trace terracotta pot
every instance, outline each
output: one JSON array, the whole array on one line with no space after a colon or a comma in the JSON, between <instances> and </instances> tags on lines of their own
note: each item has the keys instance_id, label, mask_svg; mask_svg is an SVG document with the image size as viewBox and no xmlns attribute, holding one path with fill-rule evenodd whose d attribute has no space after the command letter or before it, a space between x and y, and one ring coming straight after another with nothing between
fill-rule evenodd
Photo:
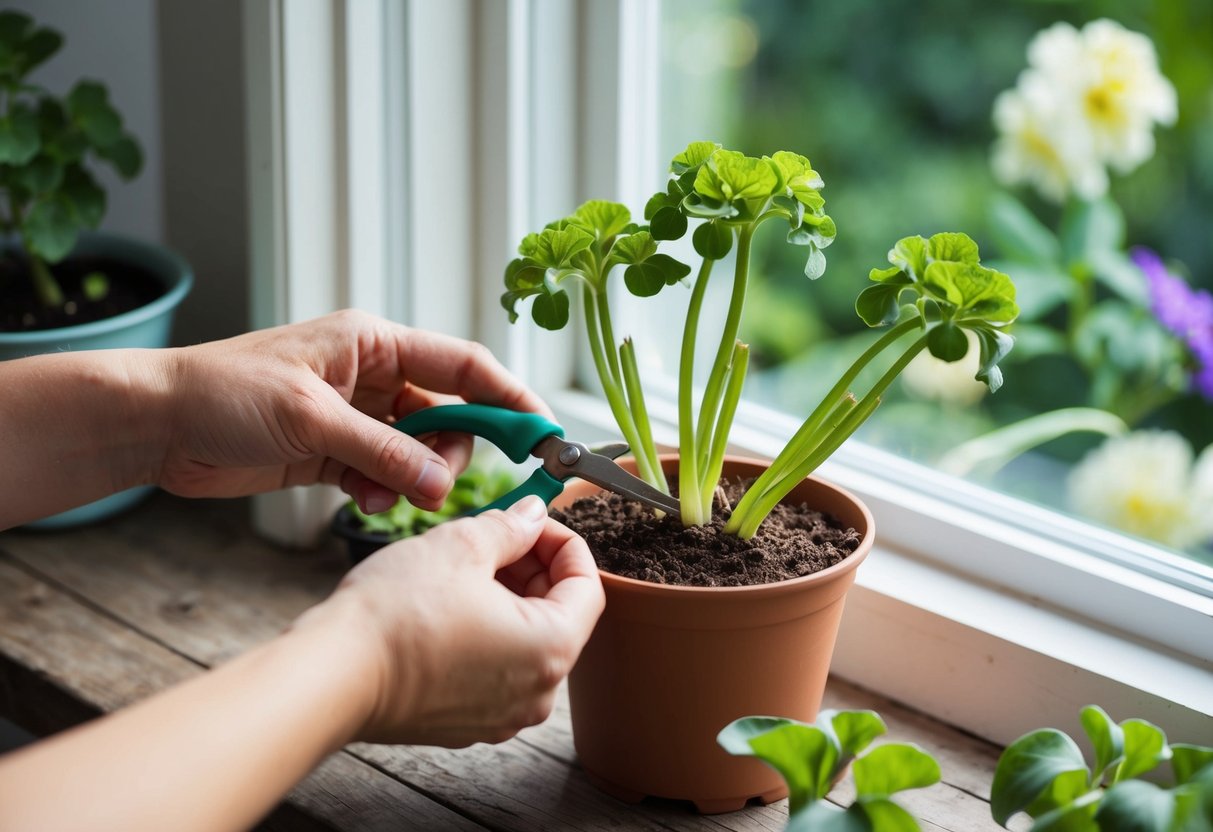
<instances>
[{"instance_id":1,"label":"terracotta pot","mask_svg":"<svg viewBox=\"0 0 1213 832\"><path fill-rule=\"evenodd\" d=\"M585 772L598 787L630 803L651 796L691 801L703 813L734 811L755 797L765 803L787 796L786 785L777 773L756 759L730 756L716 744L716 734L732 720L747 715L776 715L812 722L819 710L846 593L873 543L874 525L868 509L851 494L816 478L808 478L786 500L805 503L860 531L861 543L855 552L839 563L818 573L778 583L743 587L707 588L659 585L601 572L607 599L605 611L569 679L575 749ZM758 461L729 456L724 466L725 477L755 477L766 467ZM553 505L559 508L598 489L586 482L571 484ZM677 472L677 456L661 458L668 475Z\"/></svg>"}]
</instances>

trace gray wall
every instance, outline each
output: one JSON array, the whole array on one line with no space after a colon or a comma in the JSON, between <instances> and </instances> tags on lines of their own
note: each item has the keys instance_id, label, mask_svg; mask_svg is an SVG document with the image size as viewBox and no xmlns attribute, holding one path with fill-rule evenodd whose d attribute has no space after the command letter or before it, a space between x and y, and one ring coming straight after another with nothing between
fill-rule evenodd
<instances>
[{"instance_id":1,"label":"gray wall","mask_svg":"<svg viewBox=\"0 0 1213 832\"><path fill-rule=\"evenodd\" d=\"M146 158L143 173L129 184L105 168L98 171L107 192L108 210L101 228L166 244L182 253L195 269L196 287L179 312L175 340L181 344L229 336L248 328L248 302L241 3L237 0L19 0L2 4L25 12L64 34L64 48L35 72L35 82L62 94L83 76L104 81L128 128L140 139Z\"/></svg>"}]
</instances>

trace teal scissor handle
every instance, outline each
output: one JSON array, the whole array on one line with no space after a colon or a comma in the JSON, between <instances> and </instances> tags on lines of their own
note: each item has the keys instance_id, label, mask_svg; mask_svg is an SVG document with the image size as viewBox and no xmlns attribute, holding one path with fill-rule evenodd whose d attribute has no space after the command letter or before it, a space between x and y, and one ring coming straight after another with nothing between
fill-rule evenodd
<instances>
[{"instance_id":1,"label":"teal scissor handle","mask_svg":"<svg viewBox=\"0 0 1213 832\"><path fill-rule=\"evenodd\" d=\"M392 427L413 436L439 431L468 433L485 438L499 448L513 462L520 463L526 460L535 446L548 436L564 437L564 431L561 426L537 414L527 413L481 404L457 404L436 406L417 411L396 422ZM563 491L564 483L548 474L543 468L537 468L528 479L511 491L489 504L468 514L475 514L492 509L505 509L524 497L535 494L548 503Z\"/></svg>"}]
</instances>

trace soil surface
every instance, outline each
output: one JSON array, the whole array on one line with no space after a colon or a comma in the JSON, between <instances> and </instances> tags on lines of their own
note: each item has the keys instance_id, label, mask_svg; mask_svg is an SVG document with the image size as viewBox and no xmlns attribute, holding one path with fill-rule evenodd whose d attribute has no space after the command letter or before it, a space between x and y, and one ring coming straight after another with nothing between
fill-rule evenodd
<instances>
[{"instance_id":1,"label":"soil surface","mask_svg":"<svg viewBox=\"0 0 1213 832\"><path fill-rule=\"evenodd\" d=\"M59 281L65 295L65 303L61 308L49 309L42 305L35 295L26 260L8 256L0 260L0 332L20 332L58 328L105 319L144 306L165 293L164 285L152 273L124 262L101 257L86 257L70 258L52 266L50 271ZM100 301L92 301L85 297L81 287L83 277L95 271L105 273L110 283L108 295Z\"/></svg>"},{"instance_id":2,"label":"soil surface","mask_svg":"<svg viewBox=\"0 0 1213 832\"><path fill-rule=\"evenodd\" d=\"M552 510L552 516L585 537L600 568L614 574L655 583L691 586L740 586L772 583L807 575L834 565L857 549L861 537L855 529L841 527L834 518L803 505L778 505L750 541L721 533L731 512L716 505L711 525L686 528L678 519L670 516L657 520L650 509L613 493L603 492L578 500L565 510ZM736 481L723 484L730 506L734 504L750 481Z\"/></svg>"}]
</instances>

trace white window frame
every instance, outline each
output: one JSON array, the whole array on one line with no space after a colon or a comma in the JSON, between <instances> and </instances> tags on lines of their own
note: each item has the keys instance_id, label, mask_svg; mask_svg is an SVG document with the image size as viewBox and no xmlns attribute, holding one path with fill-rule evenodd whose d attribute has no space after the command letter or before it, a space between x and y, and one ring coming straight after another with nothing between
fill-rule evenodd
<instances>
[{"instance_id":1,"label":"white window frame","mask_svg":"<svg viewBox=\"0 0 1213 832\"><path fill-rule=\"evenodd\" d=\"M657 4L643 0L453 0L445 2L370 0L270 0L246 5L256 326L295 320L345 305L363 305L402 320L481 340L548 397L570 434L594 438L616 432L601 399L576 389L571 354L582 351L580 332L536 333L534 326L509 327L497 302L501 269L521 234L592 195L615 197L637 210L662 176L655 154ZM948 498L954 481L871 448L849 445L821 470L868 502L878 521L878 549L858 573L835 654L835 673L993 740L1004 742L1046 723L1077 732L1079 707L1098 702L1118 718L1141 716L1162 726L1174 740L1207 741L1213 734L1213 598L1170 581L1183 562L1072 520L966 485L967 503ZM257 515L263 531L289 543L312 540L315 497L264 498ZM739 449L771 457L796 427L795 419L746 404L732 434ZM650 400L659 440L675 445L673 397L655 391ZM459 249L467 230L407 209L420 201L465 215L478 245ZM1151 575L1106 558L1108 547L1168 567ZM469 163L453 170L438 163L462 155ZM1027 512L1027 522L1007 523L997 517ZM975 494L988 511L970 509Z\"/></svg>"}]
</instances>

